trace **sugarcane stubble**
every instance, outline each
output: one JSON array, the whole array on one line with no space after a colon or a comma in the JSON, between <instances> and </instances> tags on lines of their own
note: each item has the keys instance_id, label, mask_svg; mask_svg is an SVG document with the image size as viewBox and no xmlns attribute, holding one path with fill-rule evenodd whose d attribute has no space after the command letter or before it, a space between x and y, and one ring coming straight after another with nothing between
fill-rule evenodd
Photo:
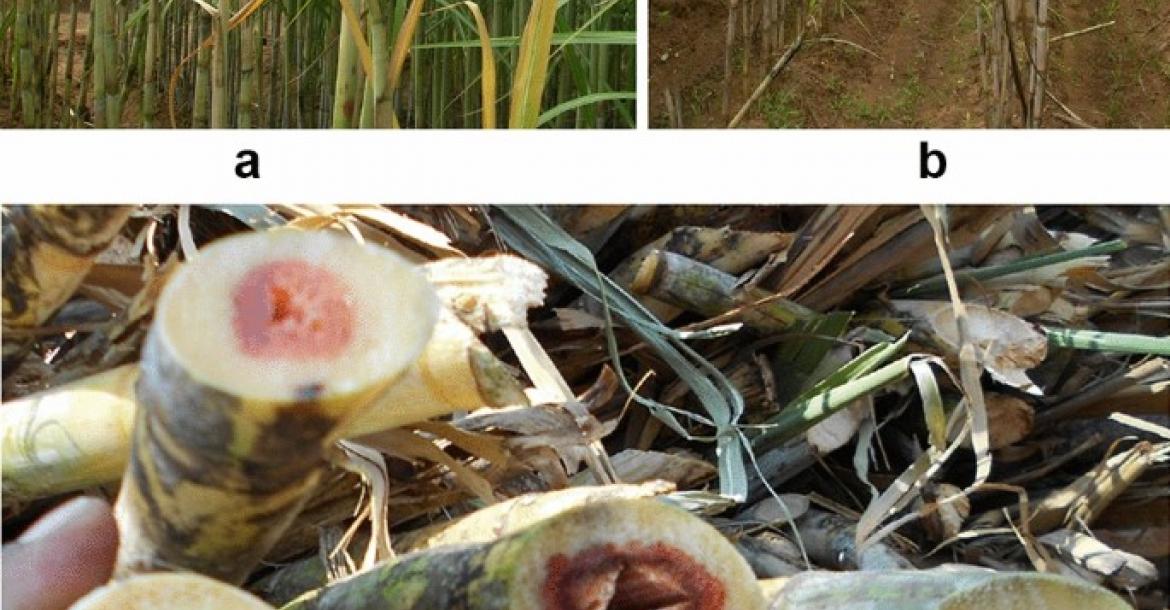
<instances>
[{"instance_id":1,"label":"sugarcane stubble","mask_svg":"<svg viewBox=\"0 0 1170 610\"><path fill-rule=\"evenodd\" d=\"M343 428L415 360L428 340L437 314L437 300L423 274L386 250L360 245L345 236L324 232L275 231L227 238L209 245L175 274L161 295L143 354L130 459L117 508L121 539L116 576L163 570L192 570L235 584L242 582L300 510L324 470L326 450Z\"/></svg>"}]
</instances>

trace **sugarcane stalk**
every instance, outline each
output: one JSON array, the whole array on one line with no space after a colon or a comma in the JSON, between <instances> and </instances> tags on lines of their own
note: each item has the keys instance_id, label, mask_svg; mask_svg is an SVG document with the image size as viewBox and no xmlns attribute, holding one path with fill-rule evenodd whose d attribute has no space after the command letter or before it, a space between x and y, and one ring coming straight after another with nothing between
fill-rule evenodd
<instances>
[{"instance_id":1,"label":"sugarcane stalk","mask_svg":"<svg viewBox=\"0 0 1170 610\"><path fill-rule=\"evenodd\" d=\"M802 27L796 38L784 54L772 67L763 79L728 124L728 129L736 128L744 118L751 107L764 93L775 78L779 75L800 49L804 40L804 32ZM723 116L727 115L726 108Z\"/></svg>"},{"instance_id":2,"label":"sugarcane stalk","mask_svg":"<svg viewBox=\"0 0 1170 610\"><path fill-rule=\"evenodd\" d=\"M361 128L390 127L390 114L394 110L387 92L390 52L387 25L380 2L376 0L368 0L365 4L368 13L367 20L372 58L372 75L366 79L361 114Z\"/></svg>"},{"instance_id":3,"label":"sugarcane stalk","mask_svg":"<svg viewBox=\"0 0 1170 610\"><path fill-rule=\"evenodd\" d=\"M332 124L333 128L348 128L354 125L354 115L356 108L356 88L354 84L357 77L357 46L350 20L343 18L340 22L335 86L333 99Z\"/></svg>"},{"instance_id":4,"label":"sugarcane stalk","mask_svg":"<svg viewBox=\"0 0 1170 610\"><path fill-rule=\"evenodd\" d=\"M23 127L28 128L36 127L38 123L40 101L35 83L39 73L35 66L35 57L31 33L33 19L32 10L33 3L29 0L17 0L16 7L16 19L14 35L17 52L17 70L20 93L21 122Z\"/></svg>"},{"instance_id":5,"label":"sugarcane stalk","mask_svg":"<svg viewBox=\"0 0 1170 610\"><path fill-rule=\"evenodd\" d=\"M868 571L913 569L914 565L894 548L880 541L873 542L862 548L857 547L857 523L834 513L811 509L797 518L796 525L803 543L810 559L818 565L835 569Z\"/></svg>"},{"instance_id":6,"label":"sugarcane stalk","mask_svg":"<svg viewBox=\"0 0 1170 610\"><path fill-rule=\"evenodd\" d=\"M148 4L147 13L147 24L142 81L142 127L147 128L155 127L155 116L157 112L157 100L158 94L157 71L159 67L159 51L160 39L159 0L147 0Z\"/></svg>"},{"instance_id":7,"label":"sugarcane stalk","mask_svg":"<svg viewBox=\"0 0 1170 610\"><path fill-rule=\"evenodd\" d=\"M137 366L123 366L61 387L55 390L8 402L0 409L0 419L3 423L3 496L6 504L45 497L116 481L124 469L128 457L134 409L127 397L133 395L133 386L138 377Z\"/></svg>"},{"instance_id":8,"label":"sugarcane stalk","mask_svg":"<svg viewBox=\"0 0 1170 610\"><path fill-rule=\"evenodd\" d=\"M69 37L66 49L66 61L64 69L64 91L62 97L66 118L61 127L69 127L74 126L76 110L73 100L73 67L78 21L78 8L79 0L70 0L69 25ZM84 87L81 92L84 94Z\"/></svg>"},{"instance_id":9,"label":"sugarcane stalk","mask_svg":"<svg viewBox=\"0 0 1170 610\"><path fill-rule=\"evenodd\" d=\"M1032 532L1038 534L1052 530L1064 524L1082 523L1090 526L1102 512L1119 496L1143 475L1152 464L1157 453L1154 446L1143 440L1130 448L1102 462L1070 484L1045 496L1036 503L1029 518L1029 525ZM1162 444L1160 448L1164 450L1167 444Z\"/></svg>"},{"instance_id":10,"label":"sugarcane stalk","mask_svg":"<svg viewBox=\"0 0 1170 610\"><path fill-rule=\"evenodd\" d=\"M380 394L419 356L428 340L436 315L438 301L423 274L389 251L365 246L334 233L283 230L239 235L214 242L176 272L161 294L143 353L130 458L115 511L121 535L115 576L162 570L192 570L235 584L240 583L293 519L324 472L326 451L347 423Z\"/></svg>"},{"instance_id":11,"label":"sugarcane stalk","mask_svg":"<svg viewBox=\"0 0 1170 610\"><path fill-rule=\"evenodd\" d=\"M1047 84L1048 73L1049 35L1049 0L1036 0L1036 18L1032 58L1031 86L1030 90L1032 95L1029 111L1030 127L1035 128L1041 126L1043 115L1043 105Z\"/></svg>"},{"instance_id":12,"label":"sugarcane stalk","mask_svg":"<svg viewBox=\"0 0 1170 610\"><path fill-rule=\"evenodd\" d=\"M119 232L132 211L134 206L6 206L3 210L3 325L9 328L28 328L41 324L72 295L91 266L94 258Z\"/></svg>"},{"instance_id":13,"label":"sugarcane stalk","mask_svg":"<svg viewBox=\"0 0 1170 610\"><path fill-rule=\"evenodd\" d=\"M251 22L240 25L239 98L237 117L238 128L248 129L260 126L259 97L261 88L262 70L262 55L260 45L263 39L262 31L263 15L253 15Z\"/></svg>"},{"instance_id":14,"label":"sugarcane stalk","mask_svg":"<svg viewBox=\"0 0 1170 610\"><path fill-rule=\"evenodd\" d=\"M975 568L937 569L921 571L849 572L806 572L790 578L761 581L761 587L768 592L771 603L768 610L983 610L989 608L1028 608L1032 610L1062 610L1068 608L1093 608L1099 610L1124 610L1131 607L1111 592L1080 580L1048 574L1017 572L999 572Z\"/></svg>"},{"instance_id":15,"label":"sugarcane stalk","mask_svg":"<svg viewBox=\"0 0 1170 610\"><path fill-rule=\"evenodd\" d=\"M681 255L662 251L655 251L647 256L630 286L633 292L648 295L706 316L714 317L742 308L739 315L747 326L762 332L780 332L797 321L812 319L818 314L794 302L778 298L764 290L756 289L739 290L736 286L738 282L735 276Z\"/></svg>"},{"instance_id":16,"label":"sugarcane stalk","mask_svg":"<svg viewBox=\"0 0 1170 610\"><path fill-rule=\"evenodd\" d=\"M196 58L191 128L206 128L209 124L209 114L212 100L211 71L212 52L206 45L198 44ZM202 8L197 5L192 4L191 11L198 26L197 42L206 39L211 33L211 23L212 17L204 13Z\"/></svg>"},{"instance_id":17,"label":"sugarcane stalk","mask_svg":"<svg viewBox=\"0 0 1170 610\"><path fill-rule=\"evenodd\" d=\"M521 495L457 518L395 536L395 548L401 552L416 552L445 546L488 543L584 505L621 499L649 498L673 491L674 485L663 481L654 481L636 485L624 484L576 487L554 491ZM294 563L267 576L252 589L272 603L281 604L328 583L327 568L321 557L315 556ZM363 547L367 541L354 539L350 547Z\"/></svg>"},{"instance_id":18,"label":"sugarcane stalk","mask_svg":"<svg viewBox=\"0 0 1170 610\"><path fill-rule=\"evenodd\" d=\"M788 247L792 240L792 234L776 232L758 232L696 226L682 226L674 228L628 257L609 274L610 278L621 287L628 288L649 255L656 250L677 253L730 274L739 274L761 263L771 255ZM683 310L648 296L640 296L639 301L660 320L667 322L681 314ZM588 297L581 297L574 304L574 308L581 308L596 315L603 315L600 302Z\"/></svg>"},{"instance_id":19,"label":"sugarcane stalk","mask_svg":"<svg viewBox=\"0 0 1170 610\"><path fill-rule=\"evenodd\" d=\"M587 504L544 520L492 542L443 546L409 555L308 594L285 606L283 610L354 610L377 607L387 610L434 608L463 608L467 610L539 609L552 610L687 608L698 610L752 610L764 608L763 596L744 560L724 537L703 521L678 508L650 499L624 499Z\"/></svg>"},{"instance_id":20,"label":"sugarcane stalk","mask_svg":"<svg viewBox=\"0 0 1170 610\"><path fill-rule=\"evenodd\" d=\"M41 72L47 72L47 76L41 84L46 98L40 124L43 127L54 127L53 121L56 99L58 76L58 68L60 57L60 46L56 43L60 25L60 9L58 0L53 0L47 7L50 13L50 18L47 32L45 37L46 41L46 69Z\"/></svg>"},{"instance_id":21,"label":"sugarcane stalk","mask_svg":"<svg viewBox=\"0 0 1170 610\"><path fill-rule=\"evenodd\" d=\"M659 480L641 484L621 484L575 487L542 493L526 494L486 507L464 516L411 532L399 537L396 546L406 552L420 551L447 545L489 542L584 505L623 499L649 498L673 491L673 485Z\"/></svg>"},{"instance_id":22,"label":"sugarcane stalk","mask_svg":"<svg viewBox=\"0 0 1170 610\"><path fill-rule=\"evenodd\" d=\"M3 424L3 488L5 503L29 500L114 482L120 478L129 456L131 424L137 407L134 389L140 366L132 363L64 385L5 403L0 408L0 420ZM506 365L497 359L462 322L444 309L423 352L397 380L362 413L346 425L344 436L355 437L451 412L478 408L527 404L522 389Z\"/></svg>"},{"instance_id":23,"label":"sugarcane stalk","mask_svg":"<svg viewBox=\"0 0 1170 610\"><path fill-rule=\"evenodd\" d=\"M140 575L100 587L74 603L69 610L273 610L272 606L245 592L213 579L192 573L164 573Z\"/></svg>"},{"instance_id":24,"label":"sugarcane stalk","mask_svg":"<svg viewBox=\"0 0 1170 610\"><path fill-rule=\"evenodd\" d=\"M234 8L233 0L220 0L217 6L218 15L214 20L213 30L215 37L215 43L212 47L211 60L211 128L224 128L229 127L229 63L229 42L232 38L229 24Z\"/></svg>"},{"instance_id":25,"label":"sugarcane stalk","mask_svg":"<svg viewBox=\"0 0 1170 610\"><path fill-rule=\"evenodd\" d=\"M3 331L33 328L43 323L71 297L90 269L94 259L119 232L133 210L133 206L7 206L2 209L3 253ZM25 351L26 343L6 338L3 344L3 358L6 371L11 370Z\"/></svg>"},{"instance_id":26,"label":"sugarcane stalk","mask_svg":"<svg viewBox=\"0 0 1170 610\"><path fill-rule=\"evenodd\" d=\"M114 36L116 19L113 3L109 0L94 0L92 5L93 53L94 111L94 125L100 128L119 128L121 112L118 95L118 71L116 41Z\"/></svg>"}]
</instances>

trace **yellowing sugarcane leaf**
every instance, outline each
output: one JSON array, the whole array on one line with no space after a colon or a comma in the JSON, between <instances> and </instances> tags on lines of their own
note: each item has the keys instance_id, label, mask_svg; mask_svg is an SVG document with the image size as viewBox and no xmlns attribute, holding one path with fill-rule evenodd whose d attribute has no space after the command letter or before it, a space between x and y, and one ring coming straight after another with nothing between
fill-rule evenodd
<instances>
[{"instance_id":1,"label":"yellowing sugarcane leaf","mask_svg":"<svg viewBox=\"0 0 1170 610\"><path fill-rule=\"evenodd\" d=\"M551 43L558 5L557 0L535 0L531 6L528 18L521 37L516 69L514 70L509 119L509 128L535 128L538 123L550 57Z\"/></svg>"},{"instance_id":2,"label":"yellowing sugarcane leaf","mask_svg":"<svg viewBox=\"0 0 1170 610\"><path fill-rule=\"evenodd\" d=\"M474 17L481 48L481 88L482 128L487 129L494 129L496 125L496 68L490 33L478 4L467 0L465 4Z\"/></svg>"}]
</instances>

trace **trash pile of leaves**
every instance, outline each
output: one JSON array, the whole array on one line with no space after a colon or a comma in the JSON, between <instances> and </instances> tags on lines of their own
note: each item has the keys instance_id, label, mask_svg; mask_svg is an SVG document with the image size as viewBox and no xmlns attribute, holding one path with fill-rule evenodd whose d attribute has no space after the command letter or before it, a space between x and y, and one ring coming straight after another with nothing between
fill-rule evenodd
<instances>
[{"instance_id":1,"label":"trash pile of leaves","mask_svg":"<svg viewBox=\"0 0 1170 610\"><path fill-rule=\"evenodd\" d=\"M137 207L67 302L45 321L21 329L5 326L4 404L138 360L156 296L175 267L214 239L237 232L287 227L347 232L353 239L384 246L425 267L442 300L473 330L523 391L488 406L347 440L343 457L245 586L274 605L418 547L431 530L459 516L519 495L585 485L633 484L705 518L732 542L760 580L793 577L811 570L851 571L920 570L962 564L1001 571L1050 573L1107 587L1137 609L1166 607L1170 562L1170 208L1041 206L221 206ZM32 433L5 422L4 525L6 540L68 495L117 493L118 482L77 476L39 493L13 493L11 463Z\"/></svg>"}]
</instances>

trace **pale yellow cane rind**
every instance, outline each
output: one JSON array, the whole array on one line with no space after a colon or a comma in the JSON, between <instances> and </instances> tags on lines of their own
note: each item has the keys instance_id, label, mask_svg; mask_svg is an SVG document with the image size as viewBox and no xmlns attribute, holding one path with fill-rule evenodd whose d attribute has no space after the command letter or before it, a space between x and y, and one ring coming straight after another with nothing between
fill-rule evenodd
<instances>
[{"instance_id":1,"label":"pale yellow cane rind","mask_svg":"<svg viewBox=\"0 0 1170 610\"><path fill-rule=\"evenodd\" d=\"M219 581L193 573L159 573L139 575L106 585L91 592L71 606L69 610L275 610L273 607L248 593Z\"/></svg>"},{"instance_id":2,"label":"pale yellow cane rind","mask_svg":"<svg viewBox=\"0 0 1170 610\"><path fill-rule=\"evenodd\" d=\"M938 605L939 610L986 610L991 607L1000 610L1061 610L1075 608L1099 610L1126 610L1131 607L1119 597L1106 589L1067 577L1048 574L1030 573L1000 574L992 579L950 595Z\"/></svg>"}]
</instances>

